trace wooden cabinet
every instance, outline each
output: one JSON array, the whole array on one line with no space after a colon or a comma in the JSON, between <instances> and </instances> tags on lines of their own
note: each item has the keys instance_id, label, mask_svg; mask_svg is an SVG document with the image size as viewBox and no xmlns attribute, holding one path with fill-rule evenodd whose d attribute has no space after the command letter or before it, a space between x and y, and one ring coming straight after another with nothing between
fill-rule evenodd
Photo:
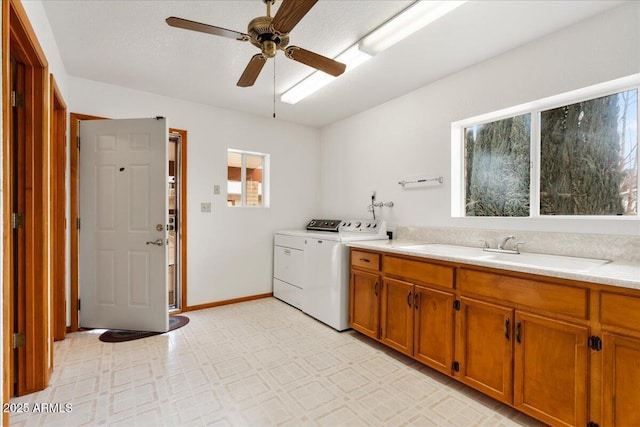
<instances>
[{"instance_id":1,"label":"wooden cabinet","mask_svg":"<svg viewBox=\"0 0 640 427\"><path fill-rule=\"evenodd\" d=\"M513 353L512 340L513 334L512 329L514 313L513 308L465 297L460 297L460 309L459 326L457 331L456 360L459 371L456 375L463 383L467 384L489 396L506 403L512 403L512 367Z\"/></svg>"},{"instance_id":2,"label":"wooden cabinet","mask_svg":"<svg viewBox=\"0 0 640 427\"><path fill-rule=\"evenodd\" d=\"M640 391L640 338L636 338L612 333L603 333L603 387L602 394L603 400L602 405L603 413L602 426L640 426L640 399L638 395Z\"/></svg>"},{"instance_id":3,"label":"wooden cabinet","mask_svg":"<svg viewBox=\"0 0 640 427\"><path fill-rule=\"evenodd\" d=\"M380 275L373 273L356 270L352 270L350 280L349 323L352 328L372 338L378 338L379 330L380 286L381 284Z\"/></svg>"},{"instance_id":4,"label":"wooden cabinet","mask_svg":"<svg viewBox=\"0 0 640 427\"><path fill-rule=\"evenodd\" d=\"M600 315L603 329L602 338L602 426L640 426L640 399L637 395L640 391L640 296L636 297L610 292L602 292L600 296Z\"/></svg>"},{"instance_id":5,"label":"wooden cabinet","mask_svg":"<svg viewBox=\"0 0 640 427\"><path fill-rule=\"evenodd\" d=\"M409 356L413 356L413 328L414 324L413 301L413 293L414 285L410 283L398 280L385 278L383 282L381 316L381 329L380 340L388 346Z\"/></svg>"},{"instance_id":6,"label":"wooden cabinet","mask_svg":"<svg viewBox=\"0 0 640 427\"><path fill-rule=\"evenodd\" d=\"M432 368L447 374L451 374L453 357L453 336L454 330L453 326L454 316L453 306L455 298L453 293L423 286L415 285L414 290L414 308L415 312L414 323L414 344L413 355L415 359Z\"/></svg>"},{"instance_id":7,"label":"wooden cabinet","mask_svg":"<svg viewBox=\"0 0 640 427\"><path fill-rule=\"evenodd\" d=\"M640 291L522 273L424 259L388 253L351 249L350 324L353 328L408 356L551 426L640 426Z\"/></svg>"},{"instance_id":8,"label":"wooden cabinet","mask_svg":"<svg viewBox=\"0 0 640 427\"><path fill-rule=\"evenodd\" d=\"M524 312L516 311L515 316L514 344L515 348L514 373L514 407L550 425L583 426L587 424L587 354L588 327Z\"/></svg>"},{"instance_id":9,"label":"wooden cabinet","mask_svg":"<svg viewBox=\"0 0 640 427\"><path fill-rule=\"evenodd\" d=\"M454 271L452 267L415 261L397 257L375 254L363 251L351 250L350 313L350 324L352 328L380 341L390 347L444 373L450 374L453 355L453 292L438 288L453 289Z\"/></svg>"},{"instance_id":10,"label":"wooden cabinet","mask_svg":"<svg viewBox=\"0 0 640 427\"><path fill-rule=\"evenodd\" d=\"M460 366L459 376L461 381L479 390L551 425L587 425L587 356L588 328L584 320L587 310L588 290L489 272L482 272L460 268L458 273L461 307L456 356ZM555 319L554 315L575 317L575 322ZM506 292L511 283L513 292Z\"/></svg>"}]
</instances>

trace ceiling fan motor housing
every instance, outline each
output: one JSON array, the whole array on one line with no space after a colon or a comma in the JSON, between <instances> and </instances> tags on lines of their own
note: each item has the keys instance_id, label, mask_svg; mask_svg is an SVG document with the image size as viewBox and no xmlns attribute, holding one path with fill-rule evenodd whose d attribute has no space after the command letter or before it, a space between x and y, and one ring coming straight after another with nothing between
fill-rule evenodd
<instances>
[{"instance_id":1,"label":"ceiling fan motor housing","mask_svg":"<svg viewBox=\"0 0 640 427\"><path fill-rule=\"evenodd\" d=\"M251 43L255 46L261 49L263 55L268 58L272 58L276 55L277 49L283 50L289 44L289 34L278 34L272 26L272 17L266 16L262 16L253 19L249 22L247 34L249 34Z\"/></svg>"}]
</instances>

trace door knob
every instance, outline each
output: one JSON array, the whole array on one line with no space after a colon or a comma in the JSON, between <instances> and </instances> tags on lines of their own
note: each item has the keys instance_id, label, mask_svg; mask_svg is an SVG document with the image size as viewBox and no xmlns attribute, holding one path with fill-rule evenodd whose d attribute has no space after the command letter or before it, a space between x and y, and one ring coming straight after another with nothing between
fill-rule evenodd
<instances>
[{"instance_id":1,"label":"door knob","mask_svg":"<svg viewBox=\"0 0 640 427\"><path fill-rule=\"evenodd\" d=\"M164 244L164 239L160 238L159 238L154 241L147 241L146 244L149 245L163 246Z\"/></svg>"}]
</instances>

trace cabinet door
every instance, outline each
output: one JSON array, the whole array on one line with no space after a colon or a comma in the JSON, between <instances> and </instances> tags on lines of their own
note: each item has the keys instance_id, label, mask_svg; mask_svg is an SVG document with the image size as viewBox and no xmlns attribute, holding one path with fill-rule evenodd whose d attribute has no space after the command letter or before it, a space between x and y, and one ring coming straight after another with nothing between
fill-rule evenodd
<instances>
[{"instance_id":1,"label":"cabinet door","mask_svg":"<svg viewBox=\"0 0 640 427\"><path fill-rule=\"evenodd\" d=\"M512 363L513 357L512 340L513 308L502 306L469 298L461 297L460 324L457 337L456 358L459 364L459 380L472 387L498 400L508 403L512 403Z\"/></svg>"},{"instance_id":2,"label":"cabinet door","mask_svg":"<svg viewBox=\"0 0 640 427\"><path fill-rule=\"evenodd\" d=\"M414 357L422 363L451 376L453 356L453 307L454 297L453 293L431 289L416 285L414 289L414 309L415 313L414 324L415 328L414 337Z\"/></svg>"},{"instance_id":3,"label":"cabinet door","mask_svg":"<svg viewBox=\"0 0 640 427\"><path fill-rule=\"evenodd\" d=\"M614 334L604 333L602 350L603 362L603 426L640 426L640 408L638 394L640 390L640 339L620 336Z\"/></svg>"},{"instance_id":4,"label":"cabinet door","mask_svg":"<svg viewBox=\"0 0 640 427\"><path fill-rule=\"evenodd\" d=\"M379 275L356 270L352 270L351 274L350 283L349 314L349 326L362 333L373 338L378 338L379 328L379 299L381 283Z\"/></svg>"},{"instance_id":5,"label":"cabinet door","mask_svg":"<svg viewBox=\"0 0 640 427\"><path fill-rule=\"evenodd\" d=\"M516 312L515 322L514 405L517 409L529 414L550 425L573 426L584 426L587 422L587 349L588 331L587 327L522 312Z\"/></svg>"},{"instance_id":6,"label":"cabinet door","mask_svg":"<svg viewBox=\"0 0 640 427\"><path fill-rule=\"evenodd\" d=\"M393 279L384 279L383 284L381 307L381 333L380 338L382 342L390 347L407 355L411 356L413 351L413 284Z\"/></svg>"}]
</instances>

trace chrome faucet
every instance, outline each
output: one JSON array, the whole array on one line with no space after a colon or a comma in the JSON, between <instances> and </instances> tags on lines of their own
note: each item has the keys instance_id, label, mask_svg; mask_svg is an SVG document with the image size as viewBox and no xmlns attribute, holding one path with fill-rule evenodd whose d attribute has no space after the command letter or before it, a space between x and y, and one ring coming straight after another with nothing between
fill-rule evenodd
<instances>
[{"instance_id":1,"label":"chrome faucet","mask_svg":"<svg viewBox=\"0 0 640 427\"><path fill-rule=\"evenodd\" d=\"M514 240L515 238L515 236L511 235L506 237L498 244L497 248L500 250L502 250L506 249L506 245L510 240Z\"/></svg>"}]
</instances>

